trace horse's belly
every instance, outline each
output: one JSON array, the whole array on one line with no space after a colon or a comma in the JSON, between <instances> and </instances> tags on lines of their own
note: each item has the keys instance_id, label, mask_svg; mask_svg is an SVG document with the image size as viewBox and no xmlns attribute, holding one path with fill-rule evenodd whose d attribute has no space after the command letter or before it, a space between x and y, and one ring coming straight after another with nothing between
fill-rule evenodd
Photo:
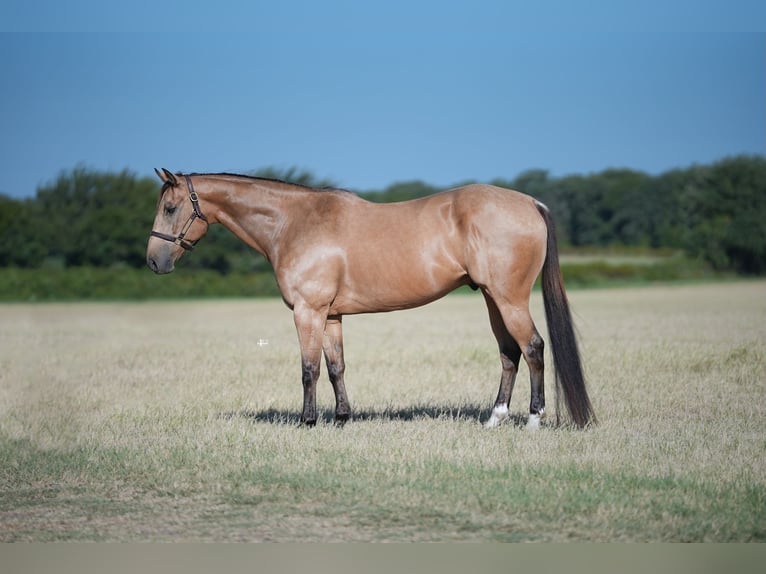
<instances>
[{"instance_id":1,"label":"horse's belly","mask_svg":"<svg viewBox=\"0 0 766 574\"><path fill-rule=\"evenodd\" d=\"M348 273L331 309L332 314L350 314L382 312L417 307L431 302L445 295L460 286L467 283L467 278L462 270L433 266L427 269L414 263L410 266L387 266L383 264L367 269L367 273Z\"/></svg>"}]
</instances>

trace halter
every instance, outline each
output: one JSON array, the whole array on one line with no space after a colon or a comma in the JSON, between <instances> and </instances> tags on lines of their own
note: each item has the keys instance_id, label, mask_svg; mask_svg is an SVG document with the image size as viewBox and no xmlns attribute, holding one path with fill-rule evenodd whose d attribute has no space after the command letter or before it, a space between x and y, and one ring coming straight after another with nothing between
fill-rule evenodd
<instances>
[{"instance_id":1,"label":"halter","mask_svg":"<svg viewBox=\"0 0 766 574\"><path fill-rule=\"evenodd\" d=\"M185 175L189 196L193 206L193 210L181 231L177 236L174 236L153 230L151 231L150 235L173 243L180 246L187 251L192 251L199 239L189 242L185 240L185 236L191 227L194 221L198 218L208 224L208 219L201 211L199 204L199 198L193 187L191 179L188 175Z\"/></svg>"}]
</instances>

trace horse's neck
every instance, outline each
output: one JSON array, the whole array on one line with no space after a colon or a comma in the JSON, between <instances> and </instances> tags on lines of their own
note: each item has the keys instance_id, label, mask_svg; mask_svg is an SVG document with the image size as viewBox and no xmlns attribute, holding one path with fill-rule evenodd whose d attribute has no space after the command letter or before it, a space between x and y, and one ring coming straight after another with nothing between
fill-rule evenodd
<instances>
[{"instance_id":1,"label":"horse's neck","mask_svg":"<svg viewBox=\"0 0 766 574\"><path fill-rule=\"evenodd\" d=\"M280 184L262 180L231 182L216 182L211 187L217 208L215 219L230 230L234 235L264 256L273 264L278 254L279 231L286 225L289 205L295 200L295 192L286 189Z\"/></svg>"}]
</instances>

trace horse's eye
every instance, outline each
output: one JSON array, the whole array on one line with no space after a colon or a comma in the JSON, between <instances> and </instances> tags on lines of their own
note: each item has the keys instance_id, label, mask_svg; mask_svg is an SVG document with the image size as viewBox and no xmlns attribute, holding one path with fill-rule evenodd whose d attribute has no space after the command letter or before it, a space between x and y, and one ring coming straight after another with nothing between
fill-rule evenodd
<instances>
[{"instance_id":1,"label":"horse's eye","mask_svg":"<svg viewBox=\"0 0 766 574\"><path fill-rule=\"evenodd\" d=\"M164 211L165 209L165 214L169 216L172 215L176 212L177 207L175 206L170 205L166 205Z\"/></svg>"}]
</instances>

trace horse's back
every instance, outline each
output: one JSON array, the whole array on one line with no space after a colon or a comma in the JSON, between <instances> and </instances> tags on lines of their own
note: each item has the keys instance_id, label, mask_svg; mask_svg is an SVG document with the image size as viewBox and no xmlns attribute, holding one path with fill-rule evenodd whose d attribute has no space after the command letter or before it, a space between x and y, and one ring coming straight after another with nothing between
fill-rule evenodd
<instances>
[{"instance_id":1,"label":"horse's back","mask_svg":"<svg viewBox=\"0 0 766 574\"><path fill-rule=\"evenodd\" d=\"M512 267L529 268L521 273L525 287L528 275L537 275L544 259L545 247L545 225L531 197L515 191L493 186L473 184L414 200L388 204L361 203L349 198L343 202L346 212L339 217L344 223L337 239L342 245L343 286L339 300L370 300L374 307L393 309L424 304L464 284L483 286L497 283L495 276L499 273L509 276L513 273Z\"/></svg>"}]
</instances>

